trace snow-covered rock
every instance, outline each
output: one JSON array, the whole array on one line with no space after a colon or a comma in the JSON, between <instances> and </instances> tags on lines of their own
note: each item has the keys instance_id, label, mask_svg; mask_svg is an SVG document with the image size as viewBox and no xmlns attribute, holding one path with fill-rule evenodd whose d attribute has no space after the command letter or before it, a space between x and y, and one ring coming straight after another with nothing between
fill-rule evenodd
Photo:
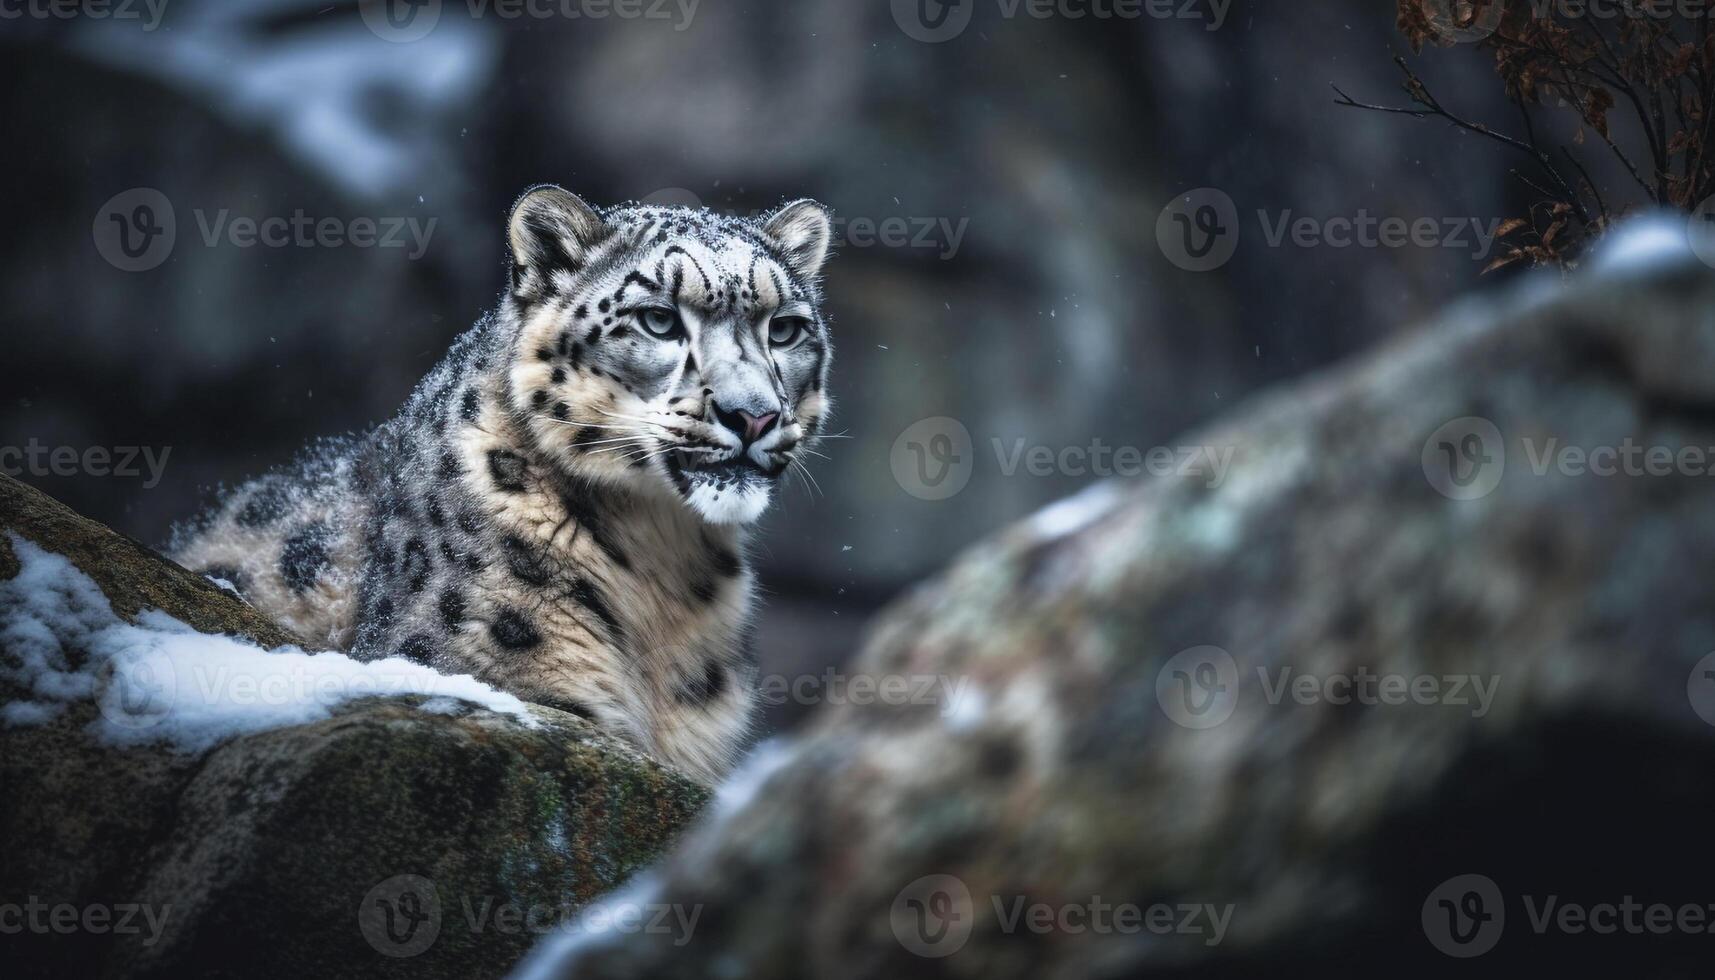
<instances>
[{"instance_id":1,"label":"snow-covered rock","mask_svg":"<svg viewBox=\"0 0 1715 980\"><path fill-rule=\"evenodd\" d=\"M0 475L0 841L0 956L8 976L166 976L219 975L463 977L501 973L545 931L580 929L579 908L644 865L702 805L706 791L601 736L579 719L522 703L466 677L445 677L403 661L356 662L333 652L309 652L232 595L6 477Z\"/></svg>"}]
</instances>

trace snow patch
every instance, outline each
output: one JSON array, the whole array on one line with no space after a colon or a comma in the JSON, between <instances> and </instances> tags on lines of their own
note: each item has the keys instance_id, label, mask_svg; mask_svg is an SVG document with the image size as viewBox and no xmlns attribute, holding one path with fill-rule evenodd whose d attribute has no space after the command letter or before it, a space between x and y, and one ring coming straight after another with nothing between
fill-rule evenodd
<instances>
[{"instance_id":1,"label":"snow patch","mask_svg":"<svg viewBox=\"0 0 1715 980\"><path fill-rule=\"evenodd\" d=\"M513 716L529 727L537 725L523 702L465 675L448 676L399 657L364 663L334 652L309 654L292 645L269 651L235 637L202 633L160 610L145 610L134 625L118 617L97 585L67 559L8 532L21 571L0 588L0 675L30 691L30 698L0 705L0 722L8 726L41 725L58 716L69 702L95 700L101 715L88 726L89 735L119 747L164 742L181 751L202 752L233 736L324 720L344 701L368 696L422 694L432 698L422 706L433 713L449 713L457 699Z\"/></svg>"},{"instance_id":2,"label":"snow patch","mask_svg":"<svg viewBox=\"0 0 1715 980\"><path fill-rule=\"evenodd\" d=\"M1597 246L1591 264L1593 269L1610 274L1645 271L1695 256L1706 259L1715 257L1715 233L1702 217L1671 213L1657 213L1636 219L1620 226Z\"/></svg>"},{"instance_id":3,"label":"snow patch","mask_svg":"<svg viewBox=\"0 0 1715 980\"><path fill-rule=\"evenodd\" d=\"M1049 504L1028 518L1025 525L1029 534L1037 541L1044 542L1072 535L1107 515L1123 499L1118 487L1109 481L1092 486L1072 496Z\"/></svg>"}]
</instances>

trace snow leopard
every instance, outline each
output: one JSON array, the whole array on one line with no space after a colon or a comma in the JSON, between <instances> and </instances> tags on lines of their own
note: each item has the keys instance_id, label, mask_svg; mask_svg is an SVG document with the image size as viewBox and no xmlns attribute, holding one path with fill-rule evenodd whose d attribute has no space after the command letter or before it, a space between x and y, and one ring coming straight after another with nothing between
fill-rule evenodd
<instances>
[{"instance_id":1,"label":"snow leopard","mask_svg":"<svg viewBox=\"0 0 1715 980\"><path fill-rule=\"evenodd\" d=\"M457 339L393 417L364 434L314 442L296 461L227 491L200 517L174 530L168 553L185 567L231 585L253 606L309 641L367 660L398 656L448 673L469 674L528 701L571 712L707 784L727 773L748 738L757 670L748 642L755 587L745 543L785 473L818 443L831 408L827 385L832 348L820 282L833 228L827 207L805 198L753 217L634 203L599 209L556 185L527 190L507 220L510 281L497 306Z\"/></svg>"}]
</instances>

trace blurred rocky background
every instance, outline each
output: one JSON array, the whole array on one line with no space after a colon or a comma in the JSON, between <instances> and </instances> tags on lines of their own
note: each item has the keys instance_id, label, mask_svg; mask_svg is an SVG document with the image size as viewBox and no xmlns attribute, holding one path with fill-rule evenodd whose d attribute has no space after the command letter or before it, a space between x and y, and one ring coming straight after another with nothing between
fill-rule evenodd
<instances>
[{"instance_id":1,"label":"blurred rocky background","mask_svg":"<svg viewBox=\"0 0 1715 980\"><path fill-rule=\"evenodd\" d=\"M170 449L159 479L23 471L21 479L150 544L196 510L205 489L280 463L308 438L376 424L503 288L502 215L523 186L554 180L600 203L640 197L750 212L798 195L819 197L847 221L828 282L837 339L835 431L811 487L790 488L758 549L769 604L757 635L765 675L811 676L850 653L864 615L983 533L1096 480L1092 466L1007 467L1019 448L1155 447L1258 389L1371 345L1454 296L1480 287L1487 258L1473 237L1441 247L1270 246L1256 216L1474 218L1486 226L1525 209L1504 148L1445 127L1336 107L1329 83L1376 101L1397 101L1395 9L1389 3L1189 0L1133 19L1005 16L1006 4L828 0L642 2L642 16L589 16L606 4L517 6L497 0L386 5L330 0L136 0L128 16L17 17L0 22L10 177L0 190L7 223L0 259L0 446ZM1220 188L1244 217L1235 255L1215 272L1189 272L1163 254L1156 228L1164 207L1194 188ZM312 221L410 220L398 247L237 245L222 222L301 215ZM969 435L967 484L944 500L912 481L901 435L921 419L956 419ZM1442 98L1478 116L1508 117L1482 51L1456 48L1420 65ZM160 192L175 228L165 253L115 260L114 219L134 216L139 187ZM772 708L769 727L791 726L806 704Z\"/></svg>"}]
</instances>

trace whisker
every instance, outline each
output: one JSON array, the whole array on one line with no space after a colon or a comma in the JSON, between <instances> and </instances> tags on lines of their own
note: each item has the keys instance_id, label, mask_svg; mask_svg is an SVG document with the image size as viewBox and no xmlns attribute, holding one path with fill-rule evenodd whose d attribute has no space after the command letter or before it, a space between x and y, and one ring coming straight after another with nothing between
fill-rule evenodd
<instances>
[{"instance_id":1,"label":"whisker","mask_svg":"<svg viewBox=\"0 0 1715 980\"><path fill-rule=\"evenodd\" d=\"M644 437L632 436L620 436L622 437L607 438L589 441L581 443L581 445L604 445L616 443L634 443L640 445L646 444Z\"/></svg>"},{"instance_id":2,"label":"whisker","mask_svg":"<svg viewBox=\"0 0 1715 980\"><path fill-rule=\"evenodd\" d=\"M617 413L598 408L594 410L607 417L619 419L664 427L666 423L661 422L645 417L628 415L621 413Z\"/></svg>"},{"instance_id":3,"label":"whisker","mask_svg":"<svg viewBox=\"0 0 1715 980\"><path fill-rule=\"evenodd\" d=\"M615 425L583 421L572 419L559 419L549 415L537 414L536 417L558 424L570 425L589 428L607 429L625 431L630 430L630 426Z\"/></svg>"},{"instance_id":4,"label":"whisker","mask_svg":"<svg viewBox=\"0 0 1715 980\"><path fill-rule=\"evenodd\" d=\"M624 451L647 450L650 446L634 441L630 441L618 446L608 446L603 450L590 450L591 457L598 457L604 453L624 453Z\"/></svg>"},{"instance_id":5,"label":"whisker","mask_svg":"<svg viewBox=\"0 0 1715 980\"><path fill-rule=\"evenodd\" d=\"M817 494L825 497L825 492L822 491L814 477L806 465L799 460L793 459L790 463L799 470L815 489Z\"/></svg>"}]
</instances>

